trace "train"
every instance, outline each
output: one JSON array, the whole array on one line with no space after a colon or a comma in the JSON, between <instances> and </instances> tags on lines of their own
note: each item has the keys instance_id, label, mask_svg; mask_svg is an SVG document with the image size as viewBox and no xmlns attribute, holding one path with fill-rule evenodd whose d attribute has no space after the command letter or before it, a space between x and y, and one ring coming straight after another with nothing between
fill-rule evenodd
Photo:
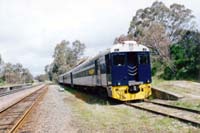
<instances>
[{"instance_id":1,"label":"train","mask_svg":"<svg viewBox=\"0 0 200 133\"><path fill-rule=\"evenodd\" d=\"M103 94L113 99L121 101L125 101L142 100L149 97L152 93L151 88L151 81L152 83L151 74L150 51L148 47L145 46L134 41L125 41L120 43L114 44L111 48L99 53L99 54L84 61L69 71L63 74L59 75L58 80L59 84L67 85L75 88L77 87L81 89L85 89L89 88L94 92L104 92Z\"/></svg>"}]
</instances>

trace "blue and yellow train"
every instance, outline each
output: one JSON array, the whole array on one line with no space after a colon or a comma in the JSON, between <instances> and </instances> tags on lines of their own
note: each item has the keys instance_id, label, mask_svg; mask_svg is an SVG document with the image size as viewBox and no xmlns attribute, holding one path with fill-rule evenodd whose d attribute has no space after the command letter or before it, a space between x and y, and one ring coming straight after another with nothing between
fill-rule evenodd
<instances>
[{"instance_id":1,"label":"blue and yellow train","mask_svg":"<svg viewBox=\"0 0 200 133\"><path fill-rule=\"evenodd\" d=\"M150 53L148 48L142 45L138 44L134 41L125 41L122 43L113 45L113 47L85 61L71 70L59 76L59 83L72 86L72 87L87 88L93 89L93 91L101 92L106 92L106 95L114 99L122 101L126 101L144 99L151 95L151 74L150 57Z\"/></svg>"}]
</instances>

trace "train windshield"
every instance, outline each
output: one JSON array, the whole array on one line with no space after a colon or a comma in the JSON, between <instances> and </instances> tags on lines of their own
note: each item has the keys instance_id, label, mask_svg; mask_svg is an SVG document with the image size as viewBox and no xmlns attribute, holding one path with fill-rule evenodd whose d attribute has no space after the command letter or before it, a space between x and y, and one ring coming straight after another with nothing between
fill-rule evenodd
<instances>
[{"instance_id":1,"label":"train windshield","mask_svg":"<svg viewBox=\"0 0 200 133\"><path fill-rule=\"evenodd\" d=\"M113 58L113 64L119 66L125 65L125 55L114 55Z\"/></svg>"},{"instance_id":2,"label":"train windshield","mask_svg":"<svg viewBox=\"0 0 200 133\"><path fill-rule=\"evenodd\" d=\"M149 58L148 54L140 54L142 55L138 55L138 64L149 64Z\"/></svg>"},{"instance_id":3,"label":"train windshield","mask_svg":"<svg viewBox=\"0 0 200 133\"><path fill-rule=\"evenodd\" d=\"M136 53L130 52L126 55L128 55L127 60L128 60L128 64L130 65L134 65L138 62L136 62L137 57L136 59Z\"/></svg>"}]
</instances>

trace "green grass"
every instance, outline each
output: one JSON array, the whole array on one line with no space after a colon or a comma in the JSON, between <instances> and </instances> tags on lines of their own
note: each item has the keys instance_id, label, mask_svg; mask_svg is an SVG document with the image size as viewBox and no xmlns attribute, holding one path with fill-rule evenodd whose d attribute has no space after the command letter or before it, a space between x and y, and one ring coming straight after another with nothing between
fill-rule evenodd
<instances>
[{"instance_id":1,"label":"green grass","mask_svg":"<svg viewBox=\"0 0 200 133\"><path fill-rule=\"evenodd\" d=\"M167 81L156 76L155 76L153 77L152 78L152 85L155 86L160 85L162 83Z\"/></svg>"},{"instance_id":2,"label":"green grass","mask_svg":"<svg viewBox=\"0 0 200 133\"><path fill-rule=\"evenodd\" d=\"M170 104L181 107L183 107L196 110L200 111L200 100L195 100L193 101L179 101L171 102Z\"/></svg>"},{"instance_id":3,"label":"green grass","mask_svg":"<svg viewBox=\"0 0 200 133\"><path fill-rule=\"evenodd\" d=\"M0 86L4 86L5 84L4 83L0 83Z\"/></svg>"},{"instance_id":4,"label":"green grass","mask_svg":"<svg viewBox=\"0 0 200 133\"><path fill-rule=\"evenodd\" d=\"M156 130L157 130L157 132L167 131L176 132L180 130L181 128L181 126L177 125L179 124L173 125L174 119L166 117L165 117L160 119L156 121L155 121L154 125Z\"/></svg>"},{"instance_id":5,"label":"green grass","mask_svg":"<svg viewBox=\"0 0 200 133\"><path fill-rule=\"evenodd\" d=\"M3 79L0 78L0 86L1 86L5 85L5 81L4 83Z\"/></svg>"}]
</instances>

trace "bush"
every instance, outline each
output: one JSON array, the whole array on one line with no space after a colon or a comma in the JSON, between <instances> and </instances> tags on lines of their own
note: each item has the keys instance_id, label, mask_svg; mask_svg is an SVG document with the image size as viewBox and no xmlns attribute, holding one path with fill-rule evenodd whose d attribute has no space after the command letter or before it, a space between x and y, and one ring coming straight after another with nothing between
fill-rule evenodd
<instances>
[{"instance_id":1,"label":"bush","mask_svg":"<svg viewBox=\"0 0 200 133\"><path fill-rule=\"evenodd\" d=\"M155 76L157 73L158 72L160 71L160 68L162 68L162 65L160 61L154 61L156 62L152 62L152 76Z\"/></svg>"},{"instance_id":2,"label":"bush","mask_svg":"<svg viewBox=\"0 0 200 133\"><path fill-rule=\"evenodd\" d=\"M174 73L173 73L169 67L165 67L164 72L161 76L163 79L168 80L174 79L175 77Z\"/></svg>"},{"instance_id":3,"label":"bush","mask_svg":"<svg viewBox=\"0 0 200 133\"><path fill-rule=\"evenodd\" d=\"M3 85L4 83L4 82L3 78L0 78L0 85Z\"/></svg>"},{"instance_id":4,"label":"bush","mask_svg":"<svg viewBox=\"0 0 200 133\"><path fill-rule=\"evenodd\" d=\"M187 42L183 41L185 42L179 42L179 44L175 44L170 47L171 57L172 60L174 64L176 69L176 73L174 75L173 72L168 68L170 67L165 67L163 77L165 79L169 79L167 80L174 79L181 79L198 80L199 76L200 69L199 64L200 64L199 57L200 59L200 54L198 54L200 49L200 45L198 44L193 43L190 41L189 40L187 44L184 44Z\"/></svg>"}]
</instances>

